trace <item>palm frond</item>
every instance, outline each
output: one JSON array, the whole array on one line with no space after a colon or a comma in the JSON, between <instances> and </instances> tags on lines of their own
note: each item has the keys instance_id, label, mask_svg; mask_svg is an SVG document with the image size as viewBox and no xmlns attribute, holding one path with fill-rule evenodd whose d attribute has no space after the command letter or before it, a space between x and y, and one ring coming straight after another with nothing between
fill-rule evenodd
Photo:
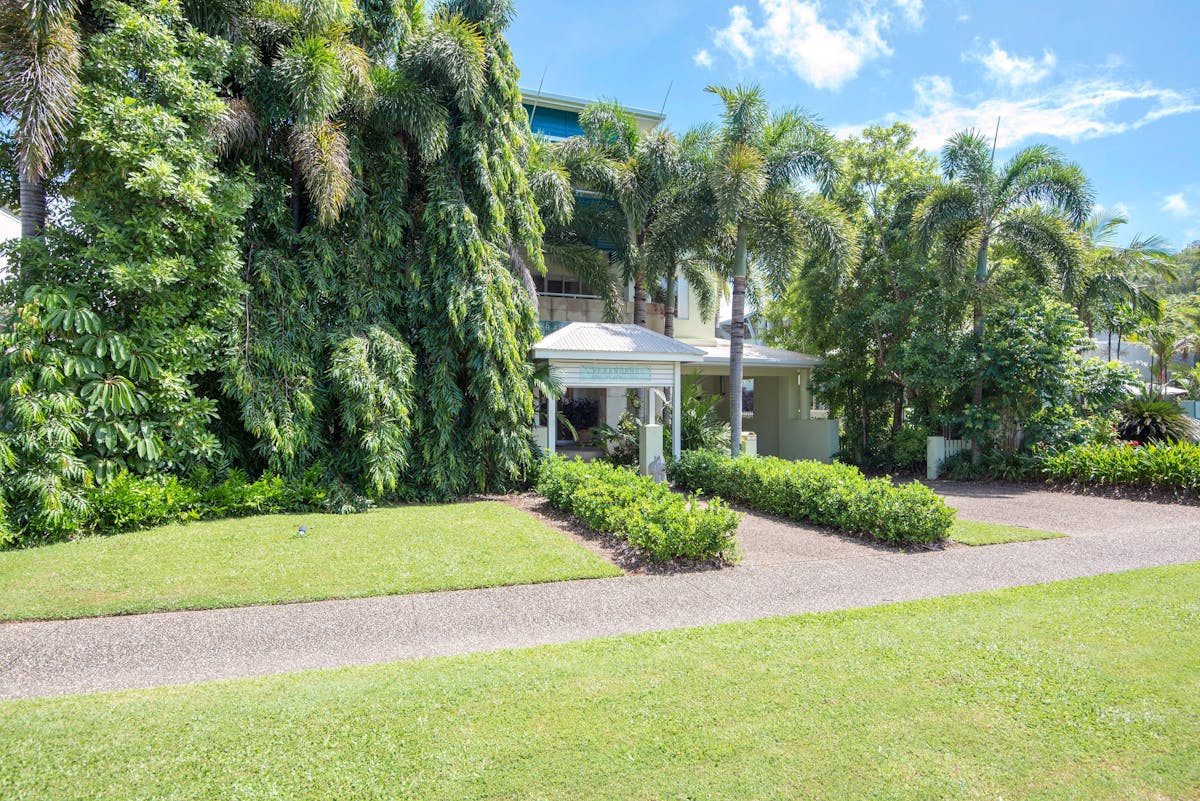
<instances>
[{"instance_id":1,"label":"palm frond","mask_svg":"<svg viewBox=\"0 0 1200 801\"><path fill-rule=\"evenodd\" d=\"M317 210L319 222L323 225L330 225L338 219L347 201L353 182L349 161L349 149L346 137L339 125L324 121L305 127L293 126L289 140L292 158L299 167L309 198Z\"/></svg>"}]
</instances>

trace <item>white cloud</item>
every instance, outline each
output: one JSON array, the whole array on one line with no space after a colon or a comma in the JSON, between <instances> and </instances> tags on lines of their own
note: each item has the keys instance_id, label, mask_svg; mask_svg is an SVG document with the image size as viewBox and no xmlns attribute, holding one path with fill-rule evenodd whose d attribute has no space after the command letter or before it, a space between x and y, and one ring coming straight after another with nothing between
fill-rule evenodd
<instances>
[{"instance_id":1,"label":"white cloud","mask_svg":"<svg viewBox=\"0 0 1200 801\"><path fill-rule=\"evenodd\" d=\"M745 6L735 5L729 9L729 24L714 33L714 45L730 53L743 65L753 64L760 55L774 62L785 65L811 85L823 89L838 89L847 81L856 76L864 64L893 53L883 34L891 26L891 15L887 9L894 7L915 27L922 22L923 0L891 0L883 10L872 0L857 0L845 21L835 22L824 16L821 0L758 0L762 24L757 24Z\"/></svg>"},{"instance_id":2,"label":"white cloud","mask_svg":"<svg viewBox=\"0 0 1200 801\"><path fill-rule=\"evenodd\" d=\"M907 20L911 25L919 27L923 22L923 0L895 0L897 6L903 13Z\"/></svg>"},{"instance_id":3,"label":"white cloud","mask_svg":"<svg viewBox=\"0 0 1200 801\"><path fill-rule=\"evenodd\" d=\"M1016 88L1037 83L1049 76L1057 61L1055 54L1049 50L1045 50L1040 60L1035 57L1020 57L1001 48L996 40L992 40L986 53L978 48L975 52L964 54L963 59L979 61L984 66L987 76L996 83L1011 88Z\"/></svg>"},{"instance_id":4,"label":"white cloud","mask_svg":"<svg viewBox=\"0 0 1200 801\"><path fill-rule=\"evenodd\" d=\"M1200 110L1196 97L1149 83L1130 83L1107 77L1072 80L1045 87L1035 94L1026 91L1009 95L982 98L958 93L948 77L937 75L919 77L913 84L914 102L910 109L886 116L887 121L904 120L917 130L917 144L929 150L938 150L953 133L974 128L992 134L999 120L999 147L1013 146L1032 139L1054 137L1073 142L1104 137L1138 129L1156 120Z\"/></svg>"},{"instance_id":5,"label":"white cloud","mask_svg":"<svg viewBox=\"0 0 1200 801\"><path fill-rule=\"evenodd\" d=\"M756 55L756 49L750 40L756 36L754 26L750 19L746 8L742 6L733 6L730 10L730 24L714 34L714 44L730 53L741 62L752 63Z\"/></svg>"},{"instance_id":6,"label":"white cloud","mask_svg":"<svg viewBox=\"0 0 1200 801\"><path fill-rule=\"evenodd\" d=\"M713 59L711 54L708 49L701 48L693 55L693 62L695 66L701 67L707 69L711 69L713 65Z\"/></svg>"},{"instance_id":7,"label":"white cloud","mask_svg":"<svg viewBox=\"0 0 1200 801\"><path fill-rule=\"evenodd\" d=\"M1191 215L1193 210L1183 193L1175 193L1165 197L1162 210L1169 213L1178 218L1183 218Z\"/></svg>"}]
</instances>

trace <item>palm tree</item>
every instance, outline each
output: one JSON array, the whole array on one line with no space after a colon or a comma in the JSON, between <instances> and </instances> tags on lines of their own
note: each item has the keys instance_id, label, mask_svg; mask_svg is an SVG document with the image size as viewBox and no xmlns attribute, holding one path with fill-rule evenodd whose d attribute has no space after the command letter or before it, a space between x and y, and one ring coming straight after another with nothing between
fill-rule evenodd
<instances>
[{"instance_id":1,"label":"palm tree","mask_svg":"<svg viewBox=\"0 0 1200 801\"><path fill-rule=\"evenodd\" d=\"M79 86L78 74L81 52L76 0L9 0L0 5L0 113L14 121L19 179L19 198L22 239L40 236L46 221L46 180L56 148L63 140L73 117Z\"/></svg>"},{"instance_id":2,"label":"palm tree","mask_svg":"<svg viewBox=\"0 0 1200 801\"><path fill-rule=\"evenodd\" d=\"M1093 195L1091 184L1079 166L1064 160L1056 150L1041 144L1022 149L998 171L994 162L994 144L977 132L969 131L954 135L942 152L943 179L915 209L912 225L919 247L928 252L936 236L941 238L955 267L973 256L975 264L974 331L977 342L982 344L984 333L983 291L988 283L990 247L1004 244L1028 265L1039 269L1051 264L1063 276L1077 269L1082 257L1080 244L1071 227L1081 227L1091 210ZM983 407L983 375L977 373L973 393L973 405ZM977 461L980 455L980 443L972 441L972 455Z\"/></svg>"},{"instance_id":3,"label":"palm tree","mask_svg":"<svg viewBox=\"0 0 1200 801\"><path fill-rule=\"evenodd\" d=\"M769 287L778 291L789 279L799 256L806 244L838 264L850 262L856 246L844 217L829 201L798 189L799 179L810 179L825 193L831 189L838 172L836 139L812 118L796 110L772 115L759 86L722 87L713 85L706 90L718 96L724 105L721 128L713 134L707 171L720 223L733 231L732 314L730 353L730 391L731 455L738 456L742 429L742 395L746 289L749 266L764 270Z\"/></svg>"},{"instance_id":4,"label":"palm tree","mask_svg":"<svg viewBox=\"0 0 1200 801\"><path fill-rule=\"evenodd\" d=\"M1065 301L1071 304L1091 330L1101 309L1119 306L1128 309L1137 316L1156 317L1160 310L1158 300L1135 281L1139 278L1155 277L1173 281L1175 277L1171 257L1162 238L1136 236L1125 246L1115 245L1118 228L1128 222L1124 217L1097 212L1090 216L1079 231L1084 249L1083 259L1065 266L1059 276Z\"/></svg>"},{"instance_id":5,"label":"palm tree","mask_svg":"<svg viewBox=\"0 0 1200 801\"><path fill-rule=\"evenodd\" d=\"M314 218L325 226L337 221L347 203L354 185L350 156L351 146L343 128L343 119L351 114L363 115L374 106L375 89L366 49L350 39L356 7L332 3L317 14L299 0L262 4L236 0L223 4L188 4L192 22L204 31L243 45L253 51L257 69L236 69L234 79L227 84L227 111L218 136L224 156L255 161L263 151L286 162L292 185L290 204L293 231L299 232ZM389 109L385 100L377 111L385 118ZM425 100L409 116L430 104Z\"/></svg>"},{"instance_id":6,"label":"palm tree","mask_svg":"<svg viewBox=\"0 0 1200 801\"><path fill-rule=\"evenodd\" d=\"M643 132L632 115L614 101L591 104L580 113L579 120L584 135L570 138L559 146L559 156L567 166L577 190L595 194L576 206L574 226L577 244L603 243L612 247L613 259L625 284L632 284L634 291L633 323L646 326L646 303L654 272L648 253L648 234L661 208L663 196L673 184L678 156L678 142L666 131Z\"/></svg>"},{"instance_id":7,"label":"palm tree","mask_svg":"<svg viewBox=\"0 0 1200 801\"><path fill-rule=\"evenodd\" d=\"M699 314L704 318L714 314L720 302L716 296L714 277L722 273L713 256L718 253L714 239L718 234L718 219L707 176L705 143L708 138L708 128L699 128L687 133L680 142L680 157L675 162L670 182L655 204L652 223L647 233L646 248L652 265L664 284L664 334L674 338L679 278L684 278L697 296Z\"/></svg>"}]
</instances>

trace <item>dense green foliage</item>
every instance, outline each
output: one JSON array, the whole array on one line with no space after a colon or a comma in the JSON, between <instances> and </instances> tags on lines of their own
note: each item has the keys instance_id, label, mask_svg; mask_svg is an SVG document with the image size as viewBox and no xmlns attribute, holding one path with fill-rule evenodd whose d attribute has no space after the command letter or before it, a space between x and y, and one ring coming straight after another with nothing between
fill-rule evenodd
<instances>
[{"instance_id":1,"label":"dense green foliage","mask_svg":"<svg viewBox=\"0 0 1200 801\"><path fill-rule=\"evenodd\" d=\"M1189 443L1164 444L1152 442L1138 445L1131 443L1082 445L1050 453L1041 460L1041 471L1051 480L1119 487L1144 487L1194 496L1200 492L1200 445Z\"/></svg>"},{"instance_id":2,"label":"dense green foliage","mask_svg":"<svg viewBox=\"0 0 1200 801\"><path fill-rule=\"evenodd\" d=\"M209 130L220 119L223 107L208 80L219 70L224 50L216 41L193 34L170 4L141 9L118 2L96 3L105 28L92 38L85 58L77 121L64 155L72 170L63 191L71 198L70 221L19 247L20 271L6 290L15 294L15 306L0 334L0 429L8 433L15 459L11 480L3 482L14 527L36 537L72 534L90 519L86 487L121 473L182 472L220 459L220 445L211 428L218 400L198 386L220 358L224 338L233 323L241 284L238 275L238 222L250 198L239 175L224 176L215 168L216 144Z\"/></svg>"},{"instance_id":3,"label":"dense green foliage","mask_svg":"<svg viewBox=\"0 0 1200 801\"><path fill-rule=\"evenodd\" d=\"M1 503L22 542L64 537L105 524L92 491L121 475L175 477L271 472L290 482L315 471L326 484L377 498L442 498L512 486L532 467L529 347L538 337L535 309L520 279L541 268L542 223L525 170L531 144L512 57L502 35L512 11L508 2L447 2L428 12L419 4L196 3L102 0L91 5L80 45L78 100L49 187L61 215L15 250L16 273L0 335L0 433L8 443Z\"/></svg>"},{"instance_id":4,"label":"dense green foliage","mask_svg":"<svg viewBox=\"0 0 1200 801\"><path fill-rule=\"evenodd\" d=\"M651 560L662 561L677 558L696 560L718 557L730 559L736 555L736 531L741 517L717 498L702 505L695 497L685 497L672 491L668 486L626 468L599 461L567 461L556 457L543 462L536 490L556 507L573 514L596 531L617 534Z\"/></svg>"},{"instance_id":5,"label":"dense green foliage","mask_svg":"<svg viewBox=\"0 0 1200 801\"><path fill-rule=\"evenodd\" d=\"M955 514L940 496L917 482L895 485L888 478L868 479L851 465L750 457L729 458L716 453L694 451L685 453L668 467L669 477L679 486L699 492L712 493L747 504L757 510L796 520L834 527L852 533L861 533L898 545L924 545L942 541L949 535Z\"/></svg>"}]
</instances>

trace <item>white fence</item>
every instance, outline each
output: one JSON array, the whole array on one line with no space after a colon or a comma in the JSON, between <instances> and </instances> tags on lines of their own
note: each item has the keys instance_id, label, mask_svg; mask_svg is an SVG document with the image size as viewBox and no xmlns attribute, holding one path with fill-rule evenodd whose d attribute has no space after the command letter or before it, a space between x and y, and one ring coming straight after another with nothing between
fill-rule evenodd
<instances>
[{"instance_id":1,"label":"white fence","mask_svg":"<svg viewBox=\"0 0 1200 801\"><path fill-rule=\"evenodd\" d=\"M932 436L927 438L927 478L934 481L940 476L943 463L948 459L968 449L970 444L965 440L959 439L949 439L939 436Z\"/></svg>"}]
</instances>

